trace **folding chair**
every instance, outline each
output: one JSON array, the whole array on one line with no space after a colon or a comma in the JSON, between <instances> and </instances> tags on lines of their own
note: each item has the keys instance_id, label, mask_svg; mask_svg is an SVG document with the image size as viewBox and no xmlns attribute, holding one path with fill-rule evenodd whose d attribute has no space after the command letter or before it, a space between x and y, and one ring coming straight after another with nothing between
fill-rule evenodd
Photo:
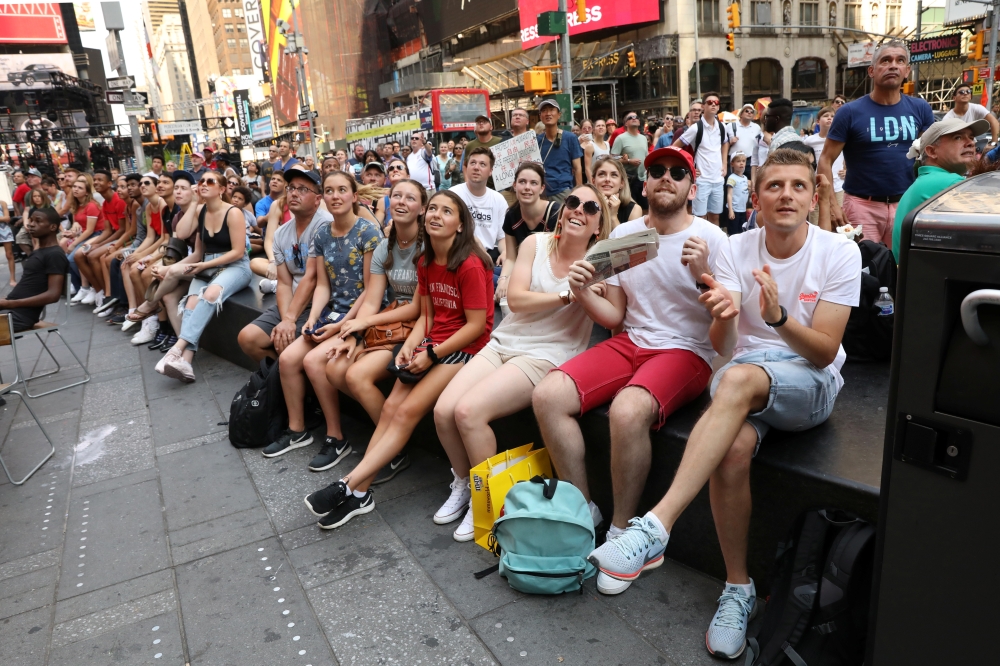
<instances>
[{"instance_id":1,"label":"folding chair","mask_svg":"<svg viewBox=\"0 0 1000 666\"><path fill-rule=\"evenodd\" d=\"M44 458L19 481L14 480L0 455L0 464L13 485L22 485L50 458L54 455L55 448L51 439L39 419L31 408L29 402L22 393L13 389L19 384L23 385L26 393L27 389L26 380L22 377L16 347L14 343L13 320L11 313L0 314L0 347L11 346L15 362L15 377L12 382L0 384L0 396L11 394L18 395L26 408L36 423L49 444L50 450Z\"/></svg>"},{"instance_id":2,"label":"folding chair","mask_svg":"<svg viewBox=\"0 0 1000 666\"><path fill-rule=\"evenodd\" d=\"M25 378L24 383L26 395L30 398L38 398L90 382L91 377L85 365L61 335L59 328L66 325L69 320L71 281L67 273L62 303L65 302L65 315L62 321L58 321L59 315L60 303L56 302L56 323L39 321L31 330L15 333L13 337L15 342L29 335L36 335L44 350L56 365L55 369L39 373ZM84 370L84 378L75 382L37 394L32 394L27 382L56 374L61 370L61 366L55 356L46 343L49 337L53 332L59 338L79 365ZM21 369L18 365L18 373L21 374Z\"/></svg>"}]
</instances>

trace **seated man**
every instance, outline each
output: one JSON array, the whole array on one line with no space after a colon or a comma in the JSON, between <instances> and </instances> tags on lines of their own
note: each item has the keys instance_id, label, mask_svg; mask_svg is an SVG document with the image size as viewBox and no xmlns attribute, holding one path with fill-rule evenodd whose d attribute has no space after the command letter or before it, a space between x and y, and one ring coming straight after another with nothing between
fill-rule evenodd
<instances>
[{"instance_id":1,"label":"seated man","mask_svg":"<svg viewBox=\"0 0 1000 666\"><path fill-rule=\"evenodd\" d=\"M301 334L301 328L308 320L312 297L317 277L312 263L307 260L315 233L322 226L332 221L332 215L319 205L323 198L311 189L317 187L317 177L301 170L290 169L284 172L275 172L275 177L283 177L290 186L294 180L300 180L309 189L297 191L287 199L289 209L294 217L293 223L284 224L274 231L272 248L277 271L276 304L267 309L254 321L242 329L238 337L241 349L257 363L267 356L275 358Z\"/></svg>"},{"instance_id":2,"label":"seated man","mask_svg":"<svg viewBox=\"0 0 1000 666\"><path fill-rule=\"evenodd\" d=\"M544 441L560 478L575 484L589 502L595 526L603 521L598 507L592 502L587 481L584 439L576 417L611 401L609 417L611 436L611 471L614 499L614 514L608 535L621 534L636 511L649 469L651 457L650 429L659 429L670 414L702 393L709 380L714 353L708 335L712 317L699 303L701 276L711 274L729 239L720 228L687 212L687 205L697 195L691 154L671 146L653 151L643 161L648 174L645 188L650 215L619 225L610 236L615 238L653 228L659 235L658 257L608 279L605 297L584 286L594 269L587 261L577 261L570 267L569 280L573 294L593 321L611 330L623 326L625 331L575 357L547 375L533 392L533 406Z\"/></svg>"},{"instance_id":3,"label":"seated man","mask_svg":"<svg viewBox=\"0 0 1000 666\"><path fill-rule=\"evenodd\" d=\"M29 330L38 323L46 305L57 302L63 292L66 276L69 270L69 262L58 243L57 237L61 220L54 208L47 207L34 210L24 225L30 235L39 242L39 246L22 264L22 276L17 284L4 299L0 299L0 313L11 313L13 317L14 333Z\"/></svg>"},{"instance_id":4,"label":"seated man","mask_svg":"<svg viewBox=\"0 0 1000 666\"><path fill-rule=\"evenodd\" d=\"M800 432L827 420L844 381L839 372L847 356L840 344L852 306L859 305L861 256L856 243L807 223L807 215L817 201L813 171L805 154L780 148L758 169L753 199L764 226L730 238L730 247L723 252L715 278L707 274L701 278L711 288L699 298L713 318L709 334L718 354L733 352L733 360L718 371L711 387L713 402L694 427L670 489L656 507L641 518L633 518L624 534L609 538L590 558L600 569L597 588L602 589L602 578L622 581L620 592L653 560L660 561L675 521L709 480L711 507L727 571L727 582L706 636L706 647L715 656L734 658L744 652L748 620L756 613L755 587L747 572L747 543L751 506L749 463L769 428Z\"/></svg>"}]
</instances>

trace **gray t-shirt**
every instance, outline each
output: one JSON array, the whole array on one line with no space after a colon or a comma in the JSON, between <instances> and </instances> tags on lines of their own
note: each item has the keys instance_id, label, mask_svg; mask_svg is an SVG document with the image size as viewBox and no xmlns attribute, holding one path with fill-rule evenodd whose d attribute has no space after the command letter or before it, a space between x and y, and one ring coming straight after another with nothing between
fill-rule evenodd
<instances>
[{"instance_id":1,"label":"gray t-shirt","mask_svg":"<svg viewBox=\"0 0 1000 666\"><path fill-rule=\"evenodd\" d=\"M287 262L286 266L293 278L293 292L298 285L305 272L306 263L315 233L322 225L330 223L333 219L332 215L326 210L319 208L302 234L296 237L296 226L294 218L277 229L273 235L272 244L273 253L276 266ZM296 257L296 246L299 250Z\"/></svg>"},{"instance_id":2,"label":"gray t-shirt","mask_svg":"<svg viewBox=\"0 0 1000 666\"><path fill-rule=\"evenodd\" d=\"M388 255L388 239L383 239L373 253L370 270L371 274L387 275L389 296L390 300L394 299L402 303L408 303L412 301L417 285L417 279L416 266L413 261L417 248L416 243L407 248L400 248L399 243L394 244L392 252L392 265L387 274L384 265Z\"/></svg>"},{"instance_id":3,"label":"gray t-shirt","mask_svg":"<svg viewBox=\"0 0 1000 666\"><path fill-rule=\"evenodd\" d=\"M145 239L147 234L146 217L146 213L148 206L148 201L144 201L136 211L136 234L132 246L134 249L139 247Z\"/></svg>"}]
</instances>

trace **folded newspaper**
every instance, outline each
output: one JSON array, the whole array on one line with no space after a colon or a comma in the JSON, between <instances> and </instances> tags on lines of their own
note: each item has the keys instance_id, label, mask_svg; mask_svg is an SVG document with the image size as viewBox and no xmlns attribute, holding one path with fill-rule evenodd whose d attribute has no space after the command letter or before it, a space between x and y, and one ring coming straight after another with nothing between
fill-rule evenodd
<instances>
[{"instance_id":1,"label":"folded newspaper","mask_svg":"<svg viewBox=\"0 0 1000 666\"><path fill-rule=\"evenodd\" d=\"M604 280L657 257L658 243L658 236L655 229L646 229L639 232L616 238L603 240L595 243L588 251L584 259L593 265L595 270L592 279L587 282L585 286Z\"/></svg>"}]
</instances>

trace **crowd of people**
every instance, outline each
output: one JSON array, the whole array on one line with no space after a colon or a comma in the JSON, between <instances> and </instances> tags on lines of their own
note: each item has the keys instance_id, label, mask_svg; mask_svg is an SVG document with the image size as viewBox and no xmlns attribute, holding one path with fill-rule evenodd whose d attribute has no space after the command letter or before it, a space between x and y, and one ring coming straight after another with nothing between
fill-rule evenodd
<instances>
[{"instance_id":1,"label":"crowd of people","mask_svg":"<svg viewBox=\"0 0 1000 666\"><path fill-rule=\"evenodd\" d=\"M422 134L366 152L361 144L314 161L297 157L288 141L273 147L271 162L246 168L245 176L199 152L191 170L165 170L162 158L144 175L67 169L55 179L28 172L14 197L25 236L0 225L0 243L18 243L28 255L16 286L1 304L21 329L36 324L44 304L56 301L68 271L78 291L71 301L134 333L131 341L164 353L155 370L184 382L195 381L192 360L208 321L256 275L275 303L238 334L239 346L252 359L276 358L288 415L287 431L261 451L266 458L313 446L309 470L326 473L353 451L341 425L340 394L357 400L377 426L357 467L304 499L324 530L339 527L376 506L371 488L407 468L406 446L418 422L431 413L454 479L432 521L451 525L457 542L473 540L470 469L498 452L490 421L532 406L557 475L579 487L607 538L593 553L601 594L621 594L641 572L661 565L675 521L707 482L728 578L705 641L716 656L734 658L742 652L757 596L746 566L750 508L749 465L770 429L800 431L826 421L844 384L842 339L851 308L858 305L863 259L854 239L835 230L845 223L864 226L865 235L896 249L902 216L976 167L975 135L1000 129L992 115L963 104L938 123L925 101L898 93L910 65L905 42L887 41L873 54L871 95L821 109L816 134L805 138L791 128L792 102L773 99L758 126L750 104L730 126L719 120L720 95L707 92L686 117L642 133L637 113L627 113L620 128L611 120L583 121L578 134L558 128L561 110L554 100L540 103L539 161L520 164L508 192L493 188L493 123L487 115L476 120L476 140L432 146ZM692 431L671 488L653 510L636 517L651 462L651 432L708 388L713 400ZM606 519L590 496L579 415L609 403L613 515ZM598 282L586 253L595 242L653 229L659 238L657 258ZM306 427L305 403L314 394L326 422L321 444ZM513 133L530 132L526 110L510 113ZM614 332L605 342L589 346L594 324ZM378 386L393 379L388 396Z\"/></svg>"}]
</instances>

